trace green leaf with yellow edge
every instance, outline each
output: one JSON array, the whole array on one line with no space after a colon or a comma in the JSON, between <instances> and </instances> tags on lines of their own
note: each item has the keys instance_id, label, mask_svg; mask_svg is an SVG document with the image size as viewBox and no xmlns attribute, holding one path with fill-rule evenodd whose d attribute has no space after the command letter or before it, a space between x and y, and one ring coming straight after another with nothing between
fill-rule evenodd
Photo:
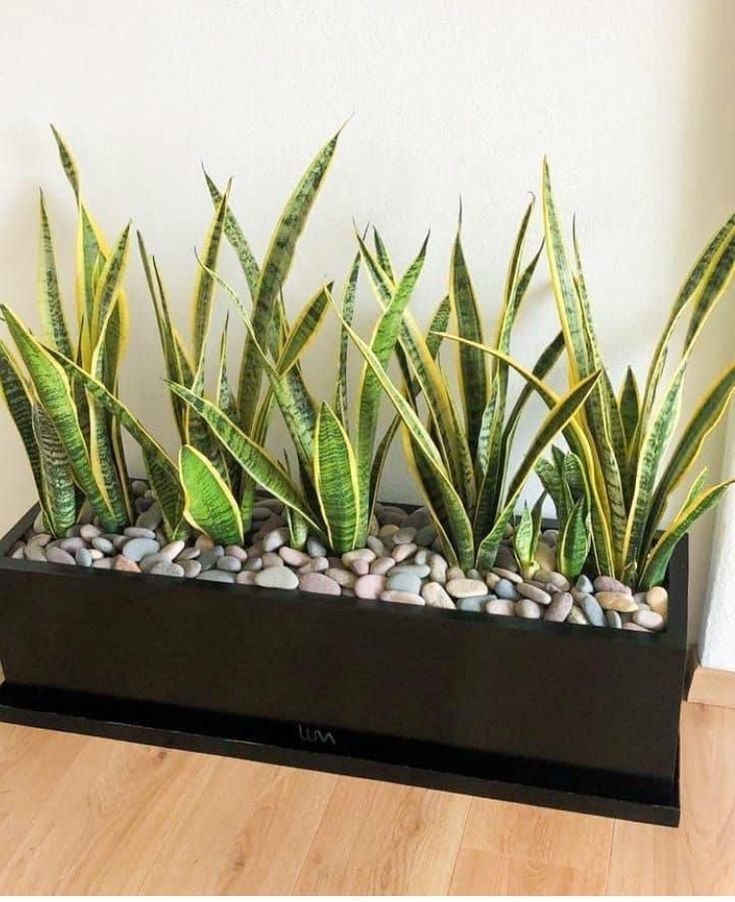
<instances>
[{"instance_id":1,"label":"green leaf with yellow edge","mask_svg":"<svg viewBox=\"0 0 735 902\"><path fill-rule=\"evenodd\" d=\"M284 347L278 359L276 368L279 374L283 376L297 363L309 344L316 336L323 322L328 306L328 297L327 292L332 290L333 283L329 283L325 289L324 285L305 305L288 333Z\"/></svg>"},{"instance_id":2,"label":"green leaf with yellow edge","mask_svg":"<svg viewBox=\"0 0 735 902\"><path fill-rule=\"evenodd\" d=\"M227 209L230 186L230 181L216 208L205 238L202 250L202 259L204 266L198 266L192 304L193 326L193 342L194 356L197 361L201 356L209 329L212 305L216 284L210 272L216 268Z\"/></svg>"},{"instance_id":3,"label":"green leaf with yellow edge","mask_svg":"<svg viewBox=\"0 0 735 902\"><path fill-rule=\"evenodd\" d=\"M336 133L318 153L302 177L283 210L275 229L261 268L253 303L252 325L254 338L263 348L267 345L270 329L279 295L286 281L294 256L298 240L304 230L308 216L333 157L340 132ZM246 433L252 429L260 393L262 374L258 352L249 334L246 341L240 373L238 393L238 404L240 415L240 425Z\"/></svg>"},{"instance_id":4,"label":"green leaf with yellow edge","mask_svg":"<svg viewBox=\"0 0 735 902\"><path fill-rule=\"evenodd\" d=\"M78 167L73 155L60 134L52 123L51 129L57 145L63 169L74 192L77 202L79 202L80 194L80 177Z\"/></svg>"},{"instance_id":5,"label":"green leaf with yellow edge","mask_svg":"<svg viewBox=\"0 0 735 902\"><path fill-rule=\"evenodd\" d=\"M105 531L113 532L122 525L117 519L96 479L79 423L76 408L69 381L63 369L50 351L37 341L8 307L3 304L0 309L30 376L40 403L54 426L65 448L77 479L91 506L99 518Z\"/></svg>"},{"instance_id":6,"label":"green leaf with yellow edge","mask_svg":"<svg viewBox=\"0 0 735 902\"><path fill-rule=\"evenodd\" d=\"M40 223L38 261L38 298L47 341L61 353L72 358L73 353L62 303L55 257L52 233L45 204L43 192L41 190L39 199L40 209Z\"/></svg>"},{"instance_id":7,"label":"green leaf with yellow edge","mask_svg":"<svg viewBox=\"0 0 735 902\"><path fill-rule=\"evenodd\" d=\"M216 406L184 386L170 384L170 389L195 409L198 414L208 423L219 440L245 471L258 483L279 500L295 509L313 528L320 530L318 519L308 508L300 492L286 471L266 450L247 435Z\"/></svg>"},{"instance_id":8,"label":"green leaf with yellow edge","mask_svg":"<svg viewBox=\"0 0 735 902\"><path fill-rule=\"evenodd\" d=\"M640 412L640 397L636 377L630 365L627 370L618 401L627 451L630 458L630 451L633 446L638 427Z\"/></svg>"},{"instance_id":9,"label":"green leaf with yellow edge","mask_svg":"<svg viewBox=\"0 0 735 902\"><path fill-rule=\"evenodd\" d=\"M344 428L329 405L323 401L318 414L314 447L314 481L330 547L339 554L355 549L361 520L361 503L367 500L367 493L361 494L355 455Z\"/></svg>"},{"instance_id":10,"label":"green leaf with yellow edge","mask_svg":"<svg viewBox=\"0 0 735 902\"><path fill-rule=\"evenodd\" d=\"M243 525L238 506L229 488L217 470L200 451L189 445L185 445L180 449L179 460L179 470L185 498L184 516L192 526L211 538L215 543L223 545L242 544L244 536Z\"/></svg>"},{"instance_id":11,"label":"green leaf with yellow edge","mask_svg":"<svg viewBox=\"0 0 735 902\"><path fill-rule=\"evenodd\" d=\"M335 390L334 409L349 435L349 421L347 411L347 380L348 348L349 336L343 328L340 333L339 359L337 385ZM341 310L342 316L347 323L351 324L354 316L355 298L361 259L359 250L353 260L351 268L342 293Z\"/></svg>"},{"instance_id":12,"label":"green leaf with yellow edge","mask_svg":"<svg viewBox=\"0 0 735 902\"><path fill-rule=\"evenodd\" d=\"M726 491L735 480L730 480L711 487L703 492L692 501L689 505L663 533L652 550L645 564L640 581L640 589L647 589L663 582L668 564L675 547L699 517L707 511L718 504Z\"/></svg>"},{"instance_id":13,"label":"green leaf with yellow edge","mask_svg":"<svg viewBox=\"0 0 735 902\"><path fill-rule=\"evenodd\" d=\"M64 536L67 530L75 524L77 517L76 489L72 471L66 451L53 424L40 405L34 405L32 412L33 430L38 449L42 475L44 504L43 508L46 523L54 536Z\"/></svg>"},{"instance_id":14,"label":"green leaf with yellow edge","mask_svg":"<svg viewBox=\"0 0 735 902\"><path fill-rule=\"evenodd\" d=\"M575 581L582 571L590 551L590 534L587 522L585 499L580 498L574 504L565 521L559 539L557 551L557 568L571 581Z\"/></svg>"}]
</instances>

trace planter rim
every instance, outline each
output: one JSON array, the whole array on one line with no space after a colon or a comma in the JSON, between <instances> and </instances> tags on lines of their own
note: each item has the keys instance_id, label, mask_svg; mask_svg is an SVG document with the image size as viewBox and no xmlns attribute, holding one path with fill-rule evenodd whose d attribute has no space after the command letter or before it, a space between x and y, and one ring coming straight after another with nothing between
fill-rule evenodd
<instances>
[{"instance_id":1,"label":"planter rim","mask_svg":"<svg viewBox=\"0 0 735 902\"><path fill-rule=\"evenodd\" d=\"M581 629L594 641L623 642L681 650L687 648L687 629L685 607L670 605L666 629L660 633L652 633L551 622L475 612L396 603L306 592L296 588L285 593L280 605L305 604L330 607L332 612L342 609L373 615L377 614L405 618L416 617L434 619L437 623L458 618L477 624L478 628L527 632L553 632L578 635ZM160 585L161 581L184 583L195 591L232 593L233 597L251 603L259 600L260 590L257 586L233 585L201 580L89 568L46 562L15 560L9 557L10 551L32 525L41 507L36 502L0 540L0 569L42 574L51 572L71 579L132 580L144 585ZM685 573L689 538L688 533L676 547L668 568L665 584L668 590L673 577L675 581L683 568ZM683 587L688 596L688 585Z\"/></svg>"}]
</instances>

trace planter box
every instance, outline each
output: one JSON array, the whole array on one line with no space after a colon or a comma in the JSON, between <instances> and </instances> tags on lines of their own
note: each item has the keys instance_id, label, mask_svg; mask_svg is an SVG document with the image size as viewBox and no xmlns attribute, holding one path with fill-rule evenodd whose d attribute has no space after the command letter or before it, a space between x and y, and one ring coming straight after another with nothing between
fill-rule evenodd
<instances>
[{"instance_id":1,"label":"planter box","mask_svg":"<svg viewBox=\"0 0 735 902\"><path fill-rule=\"evenodd\" d=\"M678 726L686 653L687 546L681 543L672 559L668 579L671 612L666 634L653 635L264 589L11 560L5 556L34 519L32 510L0 543L0 656L6 680L0 687L0 720L247 758L668 825L678 823Z\"/></svg>"}]
</instances>

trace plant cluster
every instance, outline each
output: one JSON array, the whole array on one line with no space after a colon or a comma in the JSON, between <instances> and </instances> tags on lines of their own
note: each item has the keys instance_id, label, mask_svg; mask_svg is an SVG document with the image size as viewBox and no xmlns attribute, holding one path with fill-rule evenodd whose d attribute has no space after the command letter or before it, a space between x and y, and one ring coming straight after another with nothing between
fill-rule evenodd
<instances>
[{"instance_id":1,"label":"plant cluster","mask_svg":"<svg viewBox=\"0 0 735 902\"><path fill-rule=\"evenodd\" d=\"M676 298L641 388L630 368L616 394L599 346L576 231L568 254L545 163L542 183L543 243L527 261L524 246L535 203L527 206L513 244L499 312L490 341L461 240L461 218L450 257L447 290L424 331L409 307L427 252L428 237L402 276L379 232L356 234L356 253L338 298L332 282L319 285L290 324L283 295L297 246L336 150L339 132L316 155L286 203L262 261L258 262L230 203L230 183L222 190L204 173L214 212L196 263L190 339L177 329L160 267L138 232L137 244L157 322L167 385L180 441L179 454L172 458L120 398L119 373L128 331L129 305L123 283L132 239L129 223L110 246L83 199L78 168L66 144L54 129L63 167L74 193L77 211L75 268L76 336L67 327L49 217L41 194L38 287L44 330L38 337L6 306L0 308L16 350L0 342L0 385L30 461L46 530L60 537L90 510L103 530L113 532L134 521L121 431L126 430L138 446L170 540L197 529L222 545L241 543L249 530L258 488L284 502L292 548L303 548L311 534L339 554L366 546L387 453L398 431L448 562L467 570L492 568L501 541L513 530L513 547L522 575L535 573L544 502L551 499L559 524L556 567L573 580L587 567L644 589L662 582L673 548L698 517L718 502L732 480L708 486L706 468L699 472L667 526L664 522L673 494L694 471L702 446L722 417L735 389L735 364L709 390L676 439L686 369L707 318L723 296L735 270L735 215L709 241ZM528 368L511 356L511 335L545 248L561 330ZM318 398L307 383L301 362L331 310L341 323L334 392ZM218 287L245 328L237 383L230 381L227 320L220 336L210 335ZM364 272L378 303L378 317L368 340L353 327L358 283ZM521 418L533 394L548 408L511 473L510 462ZM286 424L293 451L277 458L267 449L269 424L277 410ZM242 271L244 292L229 286L217 269L223 244L231 247ZM535 472L544 490L534 506L517 513L520 495ZM664 372L677 325L687 320L683 347L670 377ZM569 380L564 392L555 392L544 379L564 356ZM349 348L362 360L353 408L347 381ZM215 392L205 392L208 350L217 338ZM458 396L441 358L450 346L456 352ZM381 404L387 400L394 412L386 430L380 431ZM509 386L514 373L523 383L513 404Z\"/></svg>"}]
</instances>

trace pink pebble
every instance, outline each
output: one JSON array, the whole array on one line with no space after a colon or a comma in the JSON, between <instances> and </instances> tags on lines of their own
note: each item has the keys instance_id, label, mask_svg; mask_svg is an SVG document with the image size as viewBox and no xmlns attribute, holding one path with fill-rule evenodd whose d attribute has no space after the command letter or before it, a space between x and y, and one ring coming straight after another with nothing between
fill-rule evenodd
<instances>
[{"instance_id":1,"label":"pink pebble","mask_svg":"<svg viewBox=\"0 0 735 902\"><path fill-rule=\"evenodd\" d=\"M385 577L378 574L370 574L368 575L362 575L356 582L354 586L354 590L356 597L364 599L378 599L385 588Z\"/></svg>"},{"instance_id":2,"label":"pink pebble","mask_svg":"<svg viewBox=\"0 0 735 902\"><path fill-rule=\"evenodd\" d=\"M319 572L313 572L302 575L299 579L299 586L301 590L306 592L330 595L341 595L341 588L336 581Z\"/></svg>"}]
</instances>

